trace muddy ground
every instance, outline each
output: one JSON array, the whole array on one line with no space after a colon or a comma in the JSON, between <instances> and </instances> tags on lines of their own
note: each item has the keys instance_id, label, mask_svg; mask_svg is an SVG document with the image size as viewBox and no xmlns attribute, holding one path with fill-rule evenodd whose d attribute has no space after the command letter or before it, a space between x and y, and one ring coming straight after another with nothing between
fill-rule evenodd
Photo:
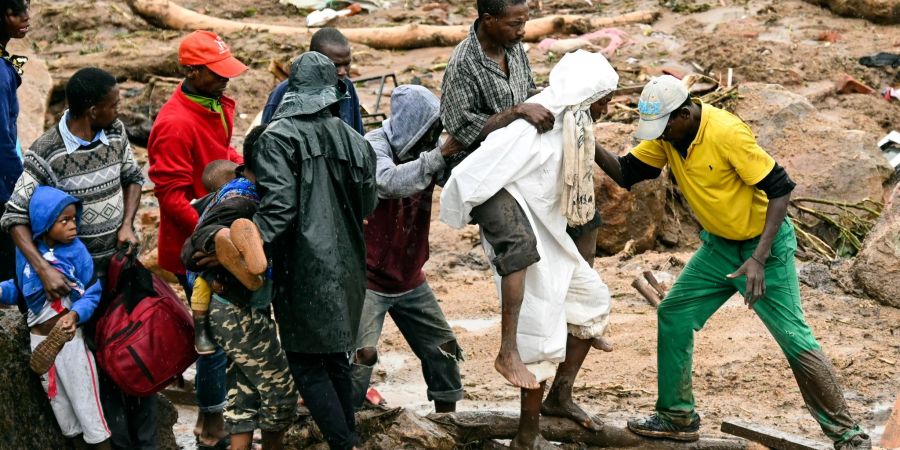
<instances>
[{"instance_id":1,"label":"muddy ground","mask_svg":"<svg viewBox=\"0 0 900 450\"><path fill-rule=\"evenodd\" d=\"M856 63L859 57L883 51L900 53L900 27L878 26L862 20L841 18L800 0L760 0L669 1L665 7L653 0L600 1L548 0L532 16L560 13L612 15L643 9L662 10L662 16L655 24L621 26L631 39L610 58L626 85L640 84L666 66L688 72L700 69L719 79L732 67L736 83L751 81L780 84L811 99L815 107L839 115L861 129L879 137L900 126L900 102L889 103L874 96L829 94L827 86L846 73L877 89L900 83L898 69L870 69ZM150 119L174 87L169 78L179 76L175 53L181 32L155 28L134 15L124 1L33 0L30 43L34 51L47 62L57 87L77 68L94 64L117 73L124 88L123 114L137 146L145 142ZM735 297L697 334L693 383L707 434L716 435L722 419L735 417L821 440L817 425L806 412L789 367L760 321ZM852 414L877 436L900 389L900 310L883 307L859 294L845 275L847 263L825 264L799 263L805 312L820 341L838 369ZM678 248L659 248L626 260L616 255L599 258L595 266L614 293L611 337L617 348L612 354L591 353L577 382L576 393L588 409L616 422L651 411L656 389L654 310L629 285L644 270L655 270L675 276L692 251L690 240ZM492 367L499 336L499 303L474 229L453 230L434 220L431 259L426 268L430 282L468 357L461 369L467 394L459 409L518 409L518 391L504 383ZM253 70L233 81L228 90L238 103L234 145L238 145L277 80L267 69L272 61L285 62L307 48L308 35L290 39L249 32L224 36L235 52ZM354 44L354 78L395 73L400 83L420 83L438 92L443 68L453 48L432 48L407 51L381 51ZM424 413L429 411L419 364L390 320L381 343L381 361L373 382L391 405L403 405ZM397 1L388 9L336 21L338 27L389 26L416 21L433 24L469 24L475 18L474 0L442 2ZM181 1L183 6L218 17L281 24L303 24L302 12L273 0ZM532 42L528 51L538 82L546 82L548 72L560 55L544 54ZM143 212L145 251L154 246L154 198L147 192ZM611 120L633 123L636 96L623 96L611 109ZM191 447L190 408L182 408L179 442ZM359 87L365 108L374 111L377 82ZM58 87L46 123L53 124L62 110ZM386 96L378 110L388 113ZM733 109L738 98L723 105Z\"/></svg>"}]
</instances>

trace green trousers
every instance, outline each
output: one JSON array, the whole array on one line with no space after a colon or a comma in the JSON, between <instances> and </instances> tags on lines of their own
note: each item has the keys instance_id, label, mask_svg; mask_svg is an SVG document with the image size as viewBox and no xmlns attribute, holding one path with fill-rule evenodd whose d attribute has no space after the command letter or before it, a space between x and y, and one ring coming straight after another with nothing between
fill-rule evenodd
<instances>
[{"instance_id":1,"label":"green trousers","mask_svg":"<svg viewBox=\"0 0 900 450\"><path fill-rule=\"evenodd\" d=\"M746 276L727 280L726 275L735 272L753 253L759 240L735 241L720 238L703 231L701 235L702 246L691 259L658 309L658 399L655 409L662 418L681 425L688 425L696 416L691 376L694 332L700 330L711 316L737 291L745 292ZM802 311L794 259L796 240L792 224L786 219L778 231L765 267L766 295L756 302L753 309L773 336L788 359L807 407L826 435L835 442L842 442L863 432L850 415L830 361L822 352L805 319Z\"/></svg>"}]
</instances>

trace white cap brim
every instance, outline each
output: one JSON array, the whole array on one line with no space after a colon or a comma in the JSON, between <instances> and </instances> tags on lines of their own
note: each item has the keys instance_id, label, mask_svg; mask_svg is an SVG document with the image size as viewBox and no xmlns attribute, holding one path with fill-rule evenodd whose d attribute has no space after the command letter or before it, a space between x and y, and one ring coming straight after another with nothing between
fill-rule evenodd
<instances>
[{"instance_id":1,"label":"white cap brim","mask_svg":"<svg viewBox=\"0 0 900 450\"><path fill-rule=\"evenodd\" d=\"M670 114L665 115L653 120L645 120L643 119L639 120L638 126L636 132L636 137L641 140L654 140L659 138L665 130Z\"/></svg>"}]
</instances>

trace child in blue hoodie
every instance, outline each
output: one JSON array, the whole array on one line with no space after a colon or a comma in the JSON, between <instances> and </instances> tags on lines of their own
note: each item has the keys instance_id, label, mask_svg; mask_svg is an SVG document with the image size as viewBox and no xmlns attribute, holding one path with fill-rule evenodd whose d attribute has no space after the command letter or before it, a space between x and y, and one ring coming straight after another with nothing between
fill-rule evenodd
<instances>
[{"instance_id":1,"label":"child in blue hoodie","mask_svg":"<svg viewBox=\"0 0 900 450\"><path fill-rule=\"evenodd\" d=\"M80 325L90 319L101 297L102 288L94 273L93 261L86 247L77 237L77 223L80 217L80 201L57 189L46 186L38 186L29 202L29 218L36 247L46 261L67 278L72 289L68 296L60 298L48 298L35 270L20 251L16 252L17 279L0 282L0 303L16 304L21 295L27 307L27 324L30 329L30 343L32 351L31 368L41 376L41 381L63 435L71 439L81 435L85 442L98 448L109 448L108 439L110 435L100 403L96 364L93 355L84 342Z\"/></svg>"}]
</instances>

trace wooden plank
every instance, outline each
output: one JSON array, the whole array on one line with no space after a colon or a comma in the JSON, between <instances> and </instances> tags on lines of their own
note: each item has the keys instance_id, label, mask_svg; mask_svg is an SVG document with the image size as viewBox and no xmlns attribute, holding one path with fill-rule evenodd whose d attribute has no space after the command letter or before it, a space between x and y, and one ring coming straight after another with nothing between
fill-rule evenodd
<instances>
[{"instance_id":1,"label":"wooden plank","mask_svg":"<svg viewBox=\"0 0 900 450\"><path fill-rule=\"evenodd\" d=\"M832 446L795 435L759 425L732 419L722 423L721 428L722 432L743 438L766 446L776 450L830 450Z\"/></svg>"}]
</instances>

